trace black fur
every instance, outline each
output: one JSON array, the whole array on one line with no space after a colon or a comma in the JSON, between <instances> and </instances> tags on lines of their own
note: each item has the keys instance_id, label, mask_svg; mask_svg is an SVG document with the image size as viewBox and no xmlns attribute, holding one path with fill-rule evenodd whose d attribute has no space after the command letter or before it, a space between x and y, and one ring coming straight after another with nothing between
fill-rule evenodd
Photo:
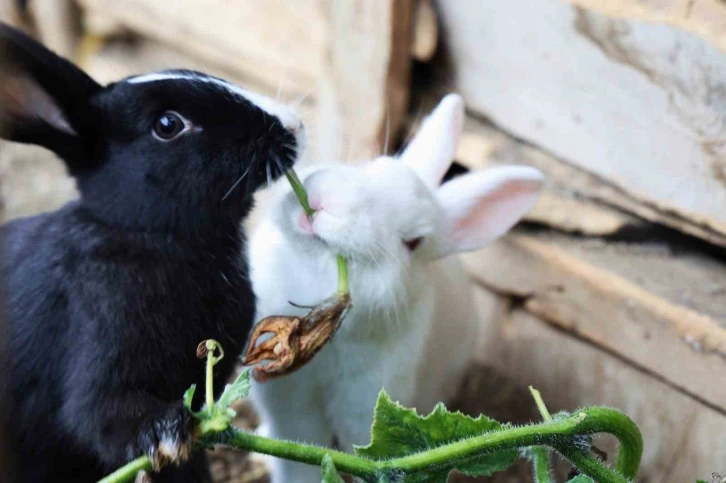
<instances>
[{"instance_id":1,"label":"black fur","mask_svg":"<svg viewBox=\"0 0 726 483\"><path fill-rule=\"evenodd\" d=\"M60 155L77 181L82 198L52 213L10 222L1 230L3 245L0 281L6 292L9 322L11 392L10 431L18 450L21 481L94 481L127 461L144 453L155 454L161 439L188 442L193 420L178 402L191 383L203 386L205 364L194 356L198 342L211 337L220 342L228 355L216 368L216 388L221 389L245 343L254 312L254 298L247 275L247 263L241 255L245 241L239 224L252 207L252 194L265 179L269 163L274 178L295 161L297 138L274 117L215 84L174 80L135 84L120 82L102 88L81 71L13 29L0 25L0 103L11 106L0 119L6 120L2 137L46 146ZM43 90L60 109L72 132L22 109L17 99L17 78ZM154 121L166 110L176 111L198 128L166 143L150 135ZM204 455L194 454L191 463L164 471L158 478L174 481L199 481L207 477ZM229 192L248 169L247 177ZM202 390L194 402L199 407Z\"/></svg>"}]
</instances>

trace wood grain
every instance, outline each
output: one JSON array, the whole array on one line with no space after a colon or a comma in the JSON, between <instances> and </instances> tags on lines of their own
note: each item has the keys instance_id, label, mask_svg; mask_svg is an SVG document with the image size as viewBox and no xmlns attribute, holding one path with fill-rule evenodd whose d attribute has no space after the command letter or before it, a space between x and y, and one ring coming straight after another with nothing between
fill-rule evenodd
<instances>
[{"instance_id":1,"label":"wood grain","mask_svg":"<svg viewBox=\"0 0 726 483\"><path fill-rule=\"evenodd\" d=\"M529 220L547 224L561 230L586 235L597 236L615 233L624 228L653 223L669 227L707 241L715 245L726 247L726 236L705 225L699 225L675 213L661 210L602 178L582 168L566 162L533 145L511 136L494 126L469 116L457 153L457 160L471 169L482 169L503 164L524 164L536 167L543 171L547 178L547 186L540 202L528 216Z\"/></svg>"},{"instance_id":2,"label":"wood grain","mask_svg":"<svg viewBox=\"0 0 726 483\"><path fill-rule=\"evenodd\" d=\"M726 165L726 110L722 93L726 84L726 55L704 39L670 26L611 18L558 0L519 0L483 4L476 0L437 3L456 78L455 87L463 93L470 108L514 135L539 146L563 160L587 170L650 209L679 218L681 222L726 236Z\"/></svg>"},{"instance_id":3,"label":"wood grain","mask_svg":"<svg viewBox=\"0 0 726 483\"><path fill-rule=\"evenodd\" d=\"M282 0L263 0L243 1L213 0L202 2L194 0L163 0L151 2L140 0L80 0L82 7L114 20L131 30L180 50L219 67L235 71L275 87L281 85L285 92L303 95L314 90L322 65L326 31L322 0L301 0L293 2Z\"/></svg>"},{"instance_id":4,"label":"wood grain","mask_svg":"<svg viewBox=\"0 0 726 483\"><path fill-rule=\"evenodd\" d=\"M533 236L512 235L478 253L468 254L463 257L473 279L496 292L514 296L521 300L524 308L549 322L592 343L665 381L670 385L703 401L726 414L726 309L718 293L699 300L699 309L683 306L642 287L645 283L642 279L667 274L671 279L659 281L665 285L677 286L679 281L672 276L679 273L697 280L708 277L722 278L719 272L700 271L689 262L670 272L654 266L651 273L645 272L633 262L634 269L630 271L623 252L614 251L608 256L599 255L597 263L587 261L587 253L571 254L575 249ZM653 262L676 265L667 257L657 257ZM712 315L706 315L706 302L712 303ZM682 281L683 290L694 283ZM616 265L622 273L614 272ZM634 253L633 258L645 255Z\"/></svg>"},{"instance_id":5,"label":"wood grain","mask_svg":"<svg viewBox=\"0 0 726 483\"><path fill-rule=\"evenodd\" d=\"M550 411L573 410L584 405L605 405L621 410L634 420L643 433L645 446L639 481L678 483L708 477L712 471L722 471L726 455L726 417L613 356L552 327L537 317L522 310L506 311L503 318L494 323L495 328L487 330L481 340L479 353L481 361L505 373L522 385L532 385L541 391ZM615 446L604 441L598 441L612 456ZM482 298L485 309L491 308L490 298Z\"/></svg>"},{"instance_id":6,"label":"wood grain","mask_svg":"<svg viewBox=\"0 0 726 483\"><path fill-rule=\"evenodd\" d=\"M413 0L351 0L346 2L330 1L328 8L329 39L336 39L327 46L319 98L318 124L323 135L317 151L319 159L349 162L372 158L391 147L408 106L411 60L410 56Z\"/></svg>"}]
</instances>

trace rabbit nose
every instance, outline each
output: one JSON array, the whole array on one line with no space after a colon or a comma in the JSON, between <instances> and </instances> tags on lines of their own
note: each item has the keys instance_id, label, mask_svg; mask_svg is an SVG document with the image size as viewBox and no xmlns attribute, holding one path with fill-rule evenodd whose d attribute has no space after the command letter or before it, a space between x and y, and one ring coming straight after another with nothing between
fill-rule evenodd
<instances>
[{"instance_id":1,"label":"rabbit nose","mask_svg":"<svg viewBox=\"0 0 726 483\"><path fill-rule=\"evenodd\" d=\"M304 125L302 121L298 119L297 124L293 123L294 124L288 127L288 128L293 134L297 134L304 131Z\"/></svg>"},{"instance_id":2,"label":"rabbit nose","mask_svg":"<svg viewBox=\"0 0 726 483\"><path fill-rule=\"evenodd\" d=\"M303 232L309 235L314 235L312 220L303 210L298 217L298 225Z\"/></svg>"}]
</instances>

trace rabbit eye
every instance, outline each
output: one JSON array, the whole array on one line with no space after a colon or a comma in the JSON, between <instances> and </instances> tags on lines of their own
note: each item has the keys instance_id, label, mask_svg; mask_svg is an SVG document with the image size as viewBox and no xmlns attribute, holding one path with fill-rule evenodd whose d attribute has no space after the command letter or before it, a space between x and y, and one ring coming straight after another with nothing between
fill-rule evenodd
<instances>
[{"instance_id":1,"label":"rabbit eye","mask_svg":"<svg viewBox=\"0 0 726 483\"><path fill-rule=\"evenodd\" d=\"M155 122L152 131L155 138L162 141L168 141L176 137L184 131L185 131L187 125L180 115L172 111L167 111L160 116Z\"/></svg>"},{"instance_id":2,"label":"rabbit eye","mask_svg":"<svg viewBox=\"0 0 726 483\"><path fill-rule=\"evenodd\" d=\"M407 249L412 252L419 246L422 240L422 237L418 237L410 240L404 240L403 242Z\"/></svg>"}]
</instances>

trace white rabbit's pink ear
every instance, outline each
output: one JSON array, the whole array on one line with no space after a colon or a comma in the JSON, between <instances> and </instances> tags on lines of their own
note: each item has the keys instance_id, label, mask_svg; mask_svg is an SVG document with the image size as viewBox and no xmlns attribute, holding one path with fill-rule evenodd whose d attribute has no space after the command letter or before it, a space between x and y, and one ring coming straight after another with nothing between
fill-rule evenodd
<instances>
[{"instance_id":1,"label":"white rabbit's pink ear","mask_svg":"<svg viewBox=\"0 0 726 483\"><path fill-rule=\"evenodd\" d=\"M464 102L461 96L457 94L449 94L442 99L434 110L424 121L413 139L401 155L401 159L412 169L416 172L423 182L433 190L437 189L454 158L464 122Z\"/></svg>"},{"instance_id":2,"label":"white rabbit's pink ear","mask_svg":"<svg viewBox=\"0 0 726 483\"><path fill-rule=\"evenodd\" d=\"M507 166L474 173L456 178L446 183L438 189L436 194L444 213L444 222L441 230L437 235L437 256L441 257L452 253L476 250L503 235L515 225L536 203L544 181L544 175L535 168L520 166Z\"/></svg>"}]
</instances>

